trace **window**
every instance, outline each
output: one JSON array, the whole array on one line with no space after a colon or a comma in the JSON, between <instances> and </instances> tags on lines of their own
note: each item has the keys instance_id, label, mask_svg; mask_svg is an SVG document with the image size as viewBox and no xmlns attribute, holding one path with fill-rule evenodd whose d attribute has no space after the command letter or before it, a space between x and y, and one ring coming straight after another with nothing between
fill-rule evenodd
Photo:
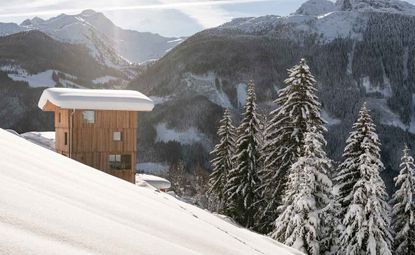
<instances>
[{"instance_id":1,"label":"window","mask_svg":"<svg viewBox=\"0 0 415 255\"><path fill-rule=\"evenodd\" d=\"M122 141L122 132L113 132L113 141Z\"/></svg>"},{"instance_id":2,"label":"window","mask_svg":"<svg viewBox=\"0 0 415 255\"><path fill-rule=\"evenodd\" d=\"M118 170L131 169L131 155L127 155L112 154L114 155L109 155L108 159L109 161L109 165L111 169Z\"/></svg>"},{"instance_id":3,"label":"window","mask_svg":"<svg viewBox=\"0 0 415 255\"><path fill-rule=\"evenodd\" d=\"M61 112L59 112L58 117L58 122L61 123Z\"/></svg>"},{"instance_id":4,"label":"window","mask_svg":"<svg viewBox=\"0 0 415 255\"><path fill-rule=\"evenodd\" d=\"M95 111L91 111L90 110L86 111L83 111L82 115L83 117L83 123L90 124L94 124L95 122Z\"/></svg>"},{"instance_id":5,"label":"window","mask_svg":"<svg viewBox=\"0 0 415 255\"><path fill-rule=\"evenodd\" d=\"M66 131L64 134L64 145L68 145L68 134Z\"/></svg>"}]
</instances>

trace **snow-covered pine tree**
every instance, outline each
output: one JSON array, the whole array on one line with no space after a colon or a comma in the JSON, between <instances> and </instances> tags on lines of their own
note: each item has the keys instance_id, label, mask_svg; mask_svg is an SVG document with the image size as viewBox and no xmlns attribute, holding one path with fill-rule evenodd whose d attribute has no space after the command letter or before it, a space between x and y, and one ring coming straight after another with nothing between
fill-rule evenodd
<instances>
[{"instance_id":1,"label":"snow-covered pine tree","mask_svg":"<svg viewBox=\"0 0 415 255\"><path fill-rule=\"evenodd\" d=\"M390 218L385 185L380 176L380 170L384 168L380 158L380 143L376 132L375 127L368 110L365 104L360 111L358 121L353 125L353 129L347 141L345 151L343 155L344 159L343 163L339 167L339 172L336 178L339 191L339 201L342 207L342 224L344 229L341 235L339 244L340 248L338 254L345 255L358 255L362 254L375 255L387 255L391 254L390 247L392 238L389 230Z\"/></svg>"},{"instance_id":2,"label":"snow-covered pine tree","mask_svg":"<svg viewBox=\"0 0 415 255\"><path fill-rule=\"evenodd\" d=\"M339 239L342 229L341 225L340 212L341 206L333 193L330 204L320 212L320 219L322 222L321 237L320 244L321 250L321 254L330 255L336 254L339 249Z\"/></svg>"},{"instance_id":3,"label":"snow-covered pine tree","mask_svg":"<svg viewBox=\"0 0 415 255\"><path fill-rule=\"evenodd\" d=\"M255 87L254 83L250 80L248 87L247 99L244 108L243 118L238 129L238 139L237 139L235 155L233 159L234 163L234 167L229 173L228 182L226 186L226 191L228 194L228 203L227 210L230 216L236 221L245 227L253 229L255 224L255 214L257 214L257 207L260 199L260 195L257 190L260 184L260 180L258 174L259 167L260 149L259 139L260 131L260 123L257 116L256 107L256 100Z\"/></svg>"},{"instance_id":4,"label":"snow-covered pine tree","mask_svg":"<svg viewBox=\"0 0 415 255\"><path fill-rule=\"evenodd\" d=\"M393 246L394 254L399 255L415 255L415 168L414 159L409 154L409 150L407 146L405 146L400 166L401 167L400 174L395 179L395 184L398 189L393 196L391 202L393 206L392 215L392 229L394 232L394 241Z\"/></svg>"},{"instance_id":5,"label":"snow-covered pine tree","mask_svg":"<svg viewBox=\"0 0 415 255\"><path fill-rule=\"evenodd\" d=\"M381 145L376 132L375 126L367 108L365 103L359 112L359 116L357 120L354 124L347 140L343 155L343 160L337 170L337 174L335 179L338 189L338 198L342 208L342 218L346 214L346 210L348 210L353 198L352 195L355 184L362 178L359 168L360 164L360 156L364 154L367 150L362 145L365 140L369 146L370 144L369 150L376 158L376 162L379 166L379 170L383 169L383 165L380 159L380 147Z\"/></svg>"},{"instance_id":6,"label":"snow-covered pine tree","mask_svg":"<svg viewBox=\"0 0 415 255\"><path fill-rule=\"evenodd\" d=\"M338 201L336 192L334 191L334 187L332 187L332 191L330 195L330 204L320 211L320 219L322 222L320 248L321 246L321 254L329 255L333 255L339 248L339 242L340 234L342 230L341 221L341 206ZM335 168L331 167L328 177L333 181ZM334 186L334 184L331 185Z\"/></svg>"},{"instance_id":7,"label":"snow-covered pine tree","mask_svg":"<svg viewBox=\"0 0 415 255\"><path fill-rule=\"evenodd\" d=\"M289 177L289 184L284 197L283 211L275 221L275 230L270 235L275 239L299 250L307 254L323 254L330 249L327 244L327 240L329 235L328 230L333 223L329 222L332 191L332 183L329 177L331 170L331 162L324 151L325 141L323 135L314 128L305 134L304 155L297 160L291 167Z\"/></svg>"},{"instance_id":8,"label":"snow-covered pine tree","mask_svg":"<svg viewBox=\"0 0 415 255\"><path fill-rule=\"evenodd\" d=\"M261 232L268 233L273 229L272 225L278 215L277 209L281 204L285 186L287 182L288 172L291 166L302 154L304 143L304 134L313 127L320 133L325 130L324 122L320 116L321 106L316 95L317 90L315 80L306 62L303 58L300 63L288 71L289 76L285 81L287 86L279 91L277 99L274 102L280 107L270 113L268 120L269 123L266 132L265 143L263 151L264 159L264 167L260 174L263 184L262 191L266 201L267 206L262 213L260 223L262 230Z\"/></svg>"},{"instance_id":9,"label":"snow-covered pine tree","mask_svg":"<svg viewBox=\"0 0 415 255\"><path fill-rule=\"evenodd\" d=\"M219 128L217 133L219 138L219 142L211 153L216 157L211 161L213 171L209 179L209 193L217 198L217 206L215 206L218 212L222 213L226 213L226 205L227 197L225 189L225 185L228 180L228 172L233 168L232 159L235 153L235 144L236 134L235 128L232 123L231 115L227 108L224 113L223 117L219 123Z\"/></svg>"}]
</instances>

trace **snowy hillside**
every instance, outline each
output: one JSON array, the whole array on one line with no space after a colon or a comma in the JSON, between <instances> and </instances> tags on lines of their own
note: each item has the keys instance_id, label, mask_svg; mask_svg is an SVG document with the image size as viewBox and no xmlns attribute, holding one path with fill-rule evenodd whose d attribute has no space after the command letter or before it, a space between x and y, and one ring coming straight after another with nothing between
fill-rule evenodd
<instances>
[{"instance_id":1,"label":"snowy hillside","mask_svg":"<svg viewBox=\"0 0 415 255\"><path fill-rule=\"evenodd\" d=\"M331 1L327 0L310 0L301 5L301 6L296 12L296 14L305 15L319 16L336 10L335 4Z\"/></svg>"},{"instance_id":2,"label":"snowy hillside","mask_svg":"<svg viewBox=\"0 0 415 255\"><path fill-rule=\"evenodd\" d=\"M227 222L205 211L177 200L169 195L155 191L152 187L143 182L140 186L133 185L108 175L34 144L4 130L0 130L0 154L2 159L0 165L0 233L8 233L0 238L0 253L9 255L16 254L119 254L150 255L159 254L198 255L273 254L285 255L299 253L276 242L267 237L259 235Z\"/></svg>"}]
</instances>

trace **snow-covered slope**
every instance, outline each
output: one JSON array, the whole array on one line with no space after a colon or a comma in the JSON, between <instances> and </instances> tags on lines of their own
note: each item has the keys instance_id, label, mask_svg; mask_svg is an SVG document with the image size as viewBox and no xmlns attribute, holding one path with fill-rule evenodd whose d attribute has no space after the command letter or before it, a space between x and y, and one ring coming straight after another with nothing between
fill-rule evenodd
<instances>
[{"instance_id":1,"label":"snow-covered slope","mask_svg":"<svg viewBox=\"0 0 415 255\"><path fill-rule=\"evenodd\" d=\"M46 20L36 17L32 19L27 19L19 25L12 23L0 23L0 36L3 36L29 30L39 30L47 34L57 40L64 42L86 45L90 49L90 54L103 64L112 67L120 67L126 65L130 62L139 63L159 58L164 55L167 51L182 42L183 38L169 38L163 37L157 34L145 33L129 30L125 30L115 25L101 13L90 10L86 10L81 13L76 15L69 15L63 14Z\"/></svg>"},{"instance_id":2,"label":"snow-covered slope","mask_svg":"<svg viewBox=\"0 0 415 255\"><path fill-rule=\"evenodd\" d=\"M327 43L339 38L346 38L359 39L367 27L367 23L369 19L369 13L382 13L410 15L415 16L415 6L403 1L395 0L340 0L335 3L327 0L309 0L303 4L296 12L288 16L283 17L270 15L261 17L249 18L241 18L235 19L219 27L219 30L224 29L230 29L245 33L274 35L277 34L279 38L297 39L306 35L317 35L322 43Z\"/></svg>"},{"instance_id":3,"label":"snow-covered slope","mask_svg":"<svg viewBox=\"0 0 415 255\"><path fill-rule=\"evenodd\" d=\"M336 8L334 3L332 1L326 0L309 0L301 5L301 6L296 12L296 14L304 15L308 15L319 16L330 12L335 11Z\"/></svg>"},{"instance_id":4,"label":"snow-covered slope","mask_svg":"<svg viewBox=\"0 0 415 255\"><path fill-rule=\"evenodd\" d=\"M339 0L335 3L338 9L344 11L350 10L367 11L376 11L392 13L399 13L409 15L415 15L415 7L407 2L398 0Z\"/></svg>"},{"instance_id":5,"label":"snow-covered slope","mask_svg":"<svg viewBox=\"0 0 415 255\"><path fill-rule=\"evenodd\" d=\"M26 20L20 25L30 30L39 30L49 35L53 38L63 42L83 44L87 46L90 50L91 55L93 56L103 64L113 67L122 66L128 64L122 57L118 55L112 47L110 39L104 36L91 24L86 19L93 13L85 12L78 15L67 15L63 14L47 20L43 20L39 18L35 18L32 20Z\"/></svg>"},{"instance_id":6,"label":"snow-covered slope","mask_svg":"<svg viewBox=\"0 0 415 255\"><path fill-rule=\"evenodd\" d=\"M278 37L283 38L296 40L303 35L317 35L321 42L326 43L339 38L357 38L361 37L361 33L365 30L368 19L366 16L354 11L333 11L319 16L311 15L305 15L296 13L285 17L273 16L267 16L255 18L242 18L236 19L219 27L219 31L225 29L238 31L244 33L267 35L271 35L278 34ZM313 13L322 13L316 10L313 10Z\"/></svg>"},{"instance_id":7,"label":"snow-covered slope","mask_svg":"<svg viewBox=\"0 0 415 255\"><path fill-rule=\"evenodd\" d=\"M0 253L6 255L19 254L93 254L154 255L158 254L199 255L203 254L210 255L278 254L282 255L299 253L276 242L267 237L259 235L227 222L205 211L180 201L167 194L158 192L145 183L140 186L130 184L34 144L4 130L0 130L0 231L3 235L0 239Z\"/></svg>"}]
</instances>

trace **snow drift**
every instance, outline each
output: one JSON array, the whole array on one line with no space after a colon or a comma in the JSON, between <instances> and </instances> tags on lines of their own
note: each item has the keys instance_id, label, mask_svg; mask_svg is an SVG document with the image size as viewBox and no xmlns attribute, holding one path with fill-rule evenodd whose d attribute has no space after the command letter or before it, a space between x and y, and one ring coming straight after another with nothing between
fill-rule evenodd
<instances>
[{"instance_id":1,"label":"snow drift","mask_svg":"<svg viewBox=\"0 0 415 255\"><path fill-rule=\"evenodd\" d=\"M273 254L300 254L270 239L229 223L203 210L180 201L167 194L158 192L144 182L141 186L130 184L32 143L4 130L0 129L0 234L0 254L123 254L146 255L167 254L191 255L199 254L216 255Z\"/></svg>"}]
</instances>

